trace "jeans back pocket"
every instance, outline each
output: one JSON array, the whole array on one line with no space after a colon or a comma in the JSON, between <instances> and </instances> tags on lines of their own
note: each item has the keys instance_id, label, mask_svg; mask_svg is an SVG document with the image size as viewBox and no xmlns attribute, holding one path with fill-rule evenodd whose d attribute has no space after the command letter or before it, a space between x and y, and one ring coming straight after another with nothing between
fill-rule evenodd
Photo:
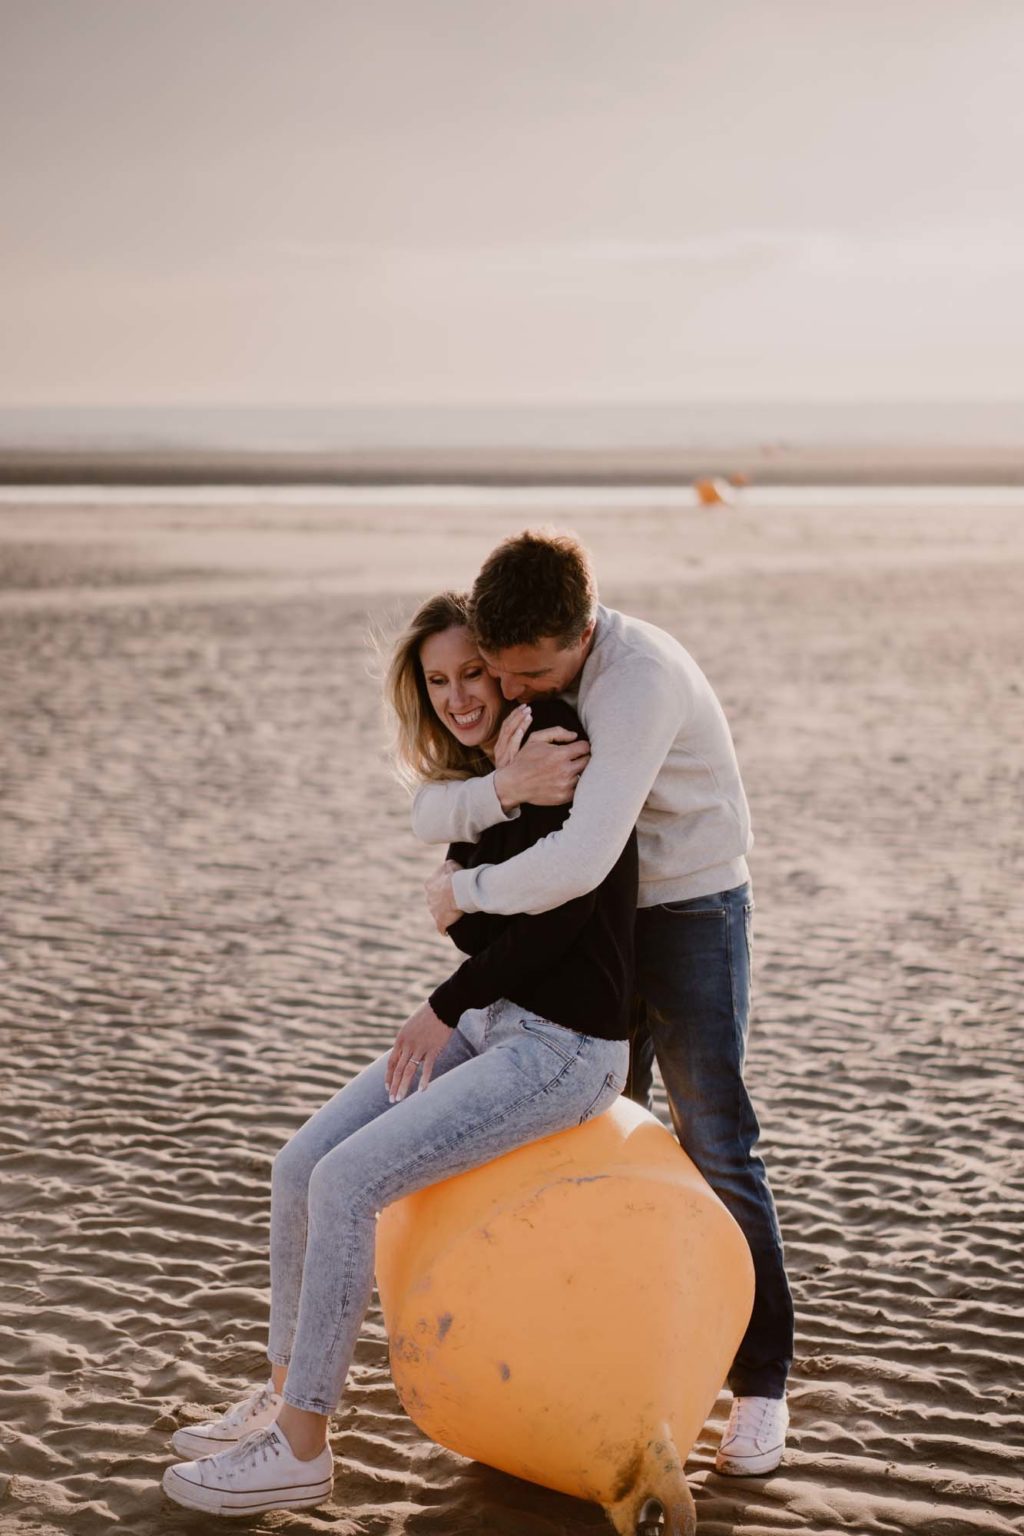
<instances>
[{"instance_id":1,"label":"jeans back pocket","mask_svg":"<svg viewBox=\"0 0 1024 1536\"><path fill-rule=\"evenodd\" d=\"M598 1093L579 1121L581 1125L598 1115L611 1106L620 1095L625 1085L623 1081L619 1080L614 1073L609 1072L606 1076Z\"/></svg>"},{"instance_id":2,"label":"jeans back pocket","mask_svg":"<svg viewBox=\"0 0 1024 1536\"><path fill-rule=\"evenodd\" d=\"M573 1061L579 1053L583 1037L576 1032L535 1015L520 1015L519 1025L529 1035L542 1041L547 1045L567 1063Z\"/></svg>"}]
</instances>

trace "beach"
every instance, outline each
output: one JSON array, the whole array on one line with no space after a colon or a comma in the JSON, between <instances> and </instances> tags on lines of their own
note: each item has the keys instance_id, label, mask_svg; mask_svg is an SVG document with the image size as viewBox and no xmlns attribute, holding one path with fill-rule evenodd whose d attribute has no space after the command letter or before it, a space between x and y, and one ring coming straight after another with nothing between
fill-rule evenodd
<instances>
[{"instance_id":1,"label":"beach","mask_svg":"<svg viewBox=\"0 0 1024 1536\"><path fill-rule=\"evenodd\" d=\"M709 675L732 725L754 821L755 993L748 1068L798 1309L790 1448L777 1475L739 1482L715 1476L711 1463L730 1400L724 1391L687 1465L704 1536L999 1535L1024 1531L1019 997L1021 973L1024 495L989 491L751 493L733 505L699 509L688 492L357 490L22 493L9 486L0 500L0 1093L0 1532L8 1536L186 1533L215 1528L167 1502L159 1486L174 1428L220 1411L266 1376L268 1177L273 1154L313 1109L390 1044L398 1025L452 967L454 951L429 925L420 886L441 855L413 841L408 798L388 768L376 646L428 591L469 585L482 556L506 533L542 523L574 528L593 550L602 598L676 634ZM601 1510L465 1462L428 1442L407 1419L390 1384L384 1327L375 1301L332 1434L338 1473L329 1505L259 1522L284 1533L564 1536L607 1529Z\"/></svg>"}]
</instances>

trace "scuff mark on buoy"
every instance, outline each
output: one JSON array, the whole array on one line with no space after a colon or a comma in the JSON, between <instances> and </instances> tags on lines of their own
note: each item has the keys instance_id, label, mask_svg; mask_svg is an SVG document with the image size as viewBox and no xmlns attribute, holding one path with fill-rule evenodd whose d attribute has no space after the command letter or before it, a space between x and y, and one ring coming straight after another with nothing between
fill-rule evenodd
<instances>
[{"instance_id":1,"label":"scuff mark on buoy","mask_svg":"<svg viewBox=\"0 0 1024 1536\"><path fill-rule=\"evenodd\" d=\"M452 1313L444 1313L438 1318L437 1333L438 1343L443 1341L452 1325L454 1319Z\"/></svg>"},{"instance_id":2,"label":"scuff mark on buoy","mask_svg":"<svg viewBox=\"0 0 1024 1536\"><path fill-rule=\"evenodd\" d=\"M416 1343L405 1335L399 1334L391 1342L391 1351L393 1359L409 1364L417 1364L421 1357L420 1351Z\"/></svg>"},{"instance_id":3,"label":"scuff mark on buoy","mask_svg":"<svg viewBox=\"0 0 1024 1536\"><path fill-rule=\"evenodd\" d=\"M503 1362L499 1362L499 1371L503 1381L509 1381L511 1374L511 1370L507 1363Z\"/></svg>"},{"instance_id":4,"label":"scuff mark on buoy","mask_svg":"<svg viewBox=\"0 0 1024 1536\"><path fill-rule=\"evenodd\" d=\"M622 1466L618 1472L611 1502L617 1503L624 1499L634 1488L639 1480L643 1467L643 1454L642 1450L637 1450Z\"/></svg>"}]
</instances>

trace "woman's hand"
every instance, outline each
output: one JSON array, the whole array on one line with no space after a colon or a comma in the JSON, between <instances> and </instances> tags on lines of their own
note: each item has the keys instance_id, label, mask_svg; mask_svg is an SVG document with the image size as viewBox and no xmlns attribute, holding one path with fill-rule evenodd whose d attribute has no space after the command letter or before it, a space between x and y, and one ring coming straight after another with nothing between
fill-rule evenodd
<instances>
[{"instance_id":1,"label":"woman's hand","mask_svg":"<svg viewBox=\"0 0 1024 1536\"><path fill-rule=\"evenodd\" d=\"M451 876L462 868L455 860L446 860L425 883L424 887L428 906L439 933L443 935L463 914L455 904Z\"/></svg>"},{"instance_id":2,"label":"woman's hand","mask_svg":"<svg viewBox=\"0 0 1024 1536\"><path fill-rule=\"evenodd\" d=\"M423 1091L428 1087L436 1059L453 1035L453 1029L439 1019L428 1002L424 1002L403 1025L390 1052L386 1072L386 1086L391 1104L404 1099L412 1085L417 1069L423 1067L418 1090Z\"/></svg>"},{"instance_id":3,"label":"woman's hand","mask_svg":"<svg viewBox=\"0 0 1024 1536\"><path fill-rule=\"evenodd\" d=\"M494 749L494 758L495 768L499 770L508 766L513 760L521 747L524 735L532 720L532 712L528 704L522 704L511 711L502 723Z\"/></svg>"},{"instance_id":4,"label":"woman's hand","mask_svg":"<svg viewBox=\"0 0 1024 1536\"><path fill-rule=\"evenodd\" d=\"M524 722L518 721L509 732L508 747L510 754L503 765L498 758L496 749L494 783L495 792L506 815L525 803L544 806L568 804L573 800L577 784L590 759L590 743L563 727L550 727L534 732L523 745L522 735L530 724L528 719ZM518 718L515 711L503 724L502 731ZM498 746L502 740L502 733L498 733Z\"/></svg>"}]
</instances>

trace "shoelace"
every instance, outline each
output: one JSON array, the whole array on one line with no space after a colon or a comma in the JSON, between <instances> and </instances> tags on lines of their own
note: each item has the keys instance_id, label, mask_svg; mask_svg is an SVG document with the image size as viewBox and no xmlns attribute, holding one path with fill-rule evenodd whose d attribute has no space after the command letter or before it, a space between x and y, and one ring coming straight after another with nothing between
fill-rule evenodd
<instances>
[{"instance_id":1,"label":"shoelace","mask_svg":"<svg viewBox=\"0 0 1024 1536\"><path fill-rule=\"evenodd\" d=\"M233 1427L239 1426L255 1415L268 1405L270 1396L270 1390L265 1384L224 1417L224 1423Z\"/></svg>"},{"instance_id":2,"label":"shoelace","mask_svg":"<svg viewBox=\"0 0 1024 1536\"><path fill-rule=\"evenodd\" d=\"M732 1437L758 1439L771 1411L770 1400L744 1399L736 1402L734 1409L734 1419L730 1426L732 1433Z\"/></svg>"},{"instance_id":3,"label":"shoelace","mask_svg":"<svg viewBox=\"0 0 1024 1536\"><path fill-rule=\"evenodd\" d=\"M250 1470L256 1464L257 1454L261 1455L264 1463L268 1461L268 1449L273 1451L275 1458L282 1452L276 1434L272 1426L261 1431L257 1431L247 1437L229 1452L222 1454L221 1466L228 1477L232 1478L238 1473Z\"/></svg>"}]
</instances>

